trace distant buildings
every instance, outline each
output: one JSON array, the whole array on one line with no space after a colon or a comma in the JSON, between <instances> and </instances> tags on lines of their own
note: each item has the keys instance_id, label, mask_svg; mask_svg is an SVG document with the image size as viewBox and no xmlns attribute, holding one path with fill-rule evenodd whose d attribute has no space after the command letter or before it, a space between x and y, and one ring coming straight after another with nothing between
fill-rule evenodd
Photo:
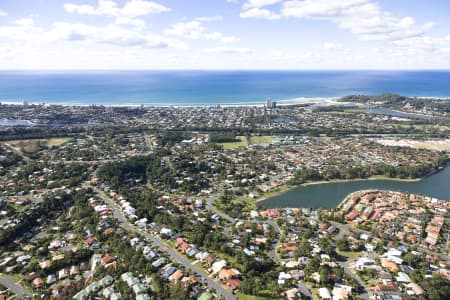
<instances>
[{"instance_id":1,"label":"distant buildings","mask_svg":"<svg viewBox=\"0 0 450 300\"><path fill-rule=\"evenodd\" d=\"M270 109L272 109L276 108L277 102L272 100L270 97L269 99L267 99L266 103L266 107Z\"/></svg>"}]
</instances>

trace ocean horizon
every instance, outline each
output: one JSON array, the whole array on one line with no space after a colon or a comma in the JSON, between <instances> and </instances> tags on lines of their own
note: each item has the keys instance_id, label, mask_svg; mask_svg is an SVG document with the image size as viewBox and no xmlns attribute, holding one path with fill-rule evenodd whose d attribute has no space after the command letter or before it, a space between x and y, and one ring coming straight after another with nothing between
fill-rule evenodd
<instances>
[{"instance_id":1,"label":"ocean horizon","mask_svg":"<svg viewBox=\"0 0 450 300\"><path fill-rule=\"evenodd\" d=\"M172 71L168 70L146 71L74 71L0 71L0 103L20 103L24 101L34 104L89 105L113 105L117 106L138 105L171 106L228 105L255 105L264 103L268 97L279 102L313 98L335 98L355 94L365 94L372 95L384 93L394 93L414 97L450 98L450 71L443 70L437 71L272 71Z\"/></svg>"}]
</instances>

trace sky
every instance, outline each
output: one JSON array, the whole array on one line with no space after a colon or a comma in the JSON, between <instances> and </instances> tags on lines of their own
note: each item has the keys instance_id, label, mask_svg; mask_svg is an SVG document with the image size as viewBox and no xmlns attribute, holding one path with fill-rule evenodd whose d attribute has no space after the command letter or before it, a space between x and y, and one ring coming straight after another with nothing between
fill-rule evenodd
<instances>
[{"instance_id":1,"label":"sky","mask_svg":"<svg viewBox=\"0 0 450 300\"><path fill-rule=\"evenodd\" d=\"M107 70L112 69L129 70L184 69L191 70L297 70L402 69L450 69L450 1L446 0L225 0L6 0L0 0L0 70Z\"/></svg>"}]
</instances>

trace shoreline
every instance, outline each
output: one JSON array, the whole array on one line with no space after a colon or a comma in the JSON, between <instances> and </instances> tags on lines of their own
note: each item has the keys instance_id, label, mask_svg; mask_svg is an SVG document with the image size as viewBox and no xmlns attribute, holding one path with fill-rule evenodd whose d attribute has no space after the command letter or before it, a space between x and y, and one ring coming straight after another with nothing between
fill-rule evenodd
<instances>
[{"instance_id":1,"label":"shoreline","mask_svg":"<svg viewBox=\"0 0 450 300\"><path fill-rule=\"evenodd\" d=\"M338 183L345 183L362 181L379 180L395 181L402 182L417 182L421 181L426 178L435 174L441 170L439 170L430 173L423 177L414 179L389 178L387 176L386 178L370 177L365 179L363 178L344 180L346 179L339 179L327 181L321 180L323 181L310 182L304 183L300 185L289 187L286 186L286 190L278 191L271 193L267 196L256 200L257 205L265 201L270 199L281 195L291 191L298 188L305 187L313 185L327 184Z\"/></svg>"},{"instance_id":2,"label":"shoreline","mask_svg":"<svg viewBox=\"0 0 450 300\"><path fill-rule=\"evenodd\" d=\"M37 106L41 105L46 106L81 107L97 106L100 107L126 107L135 108L139 107L170 108L204 108L227 107L263 107L266 105L265 100L258 100L245 102L241 101L234 102L210 103L177 104L149 103L134 103L132 102L124 104L108 104L86 103L75 103L78 101L71 101L69 100L60 102L48 103L44 101L28 101L28 106ZM342 102L338 100L346 95L341 95L341 96L319 97L321 96L313 97L297 97L289 99L274 100L278 106L306 105L307 104L311 105L324 104L324 106L343 106L351 104L354 105L358 105L358 103L350 102ZM1 105L12 105L23 106L23 101L27 101L26 99L20 100L0 100ZM446 101L450 100L450 96L444 97L438 97L424 96L418 98L423 99L429 99ZM410 112L396 111L402 113L415 114Z\"/></svg>"},{"instance_id":3,"label":"shoreline","mask_svg":"<svg viewBox=\"0 0 450 300\"><path fill-rule=\"evenodd\" d=\"M103 107L130 107L135 108L139 107L172 108L205 108L228 107L264 107L266 104L265 100L261 101L258 101L222 103L197 103L182 105L184 104L167 104L151 103L147 104L143 103L111 104L97 104L93 103L87 104L70 103L76 101L69 101L58 103L45 103L45 101L39 102L31 101L33 102L28 102L28 106L37 106L42 105L47 107L50 106L77 107L88 107L92 106ZM337 96L335 97L298 97L291 99L276 100L277 105L282 106L288 106L306 104L313 105L315 104L326 103L330 105L344 105L351 102L341 102L337 101L343 96ZM12 105L23 106L23 101L19 100L18 101L10 100L2 101L0 98L0 103L3 105Z\"/></svg>"}]
</instances>

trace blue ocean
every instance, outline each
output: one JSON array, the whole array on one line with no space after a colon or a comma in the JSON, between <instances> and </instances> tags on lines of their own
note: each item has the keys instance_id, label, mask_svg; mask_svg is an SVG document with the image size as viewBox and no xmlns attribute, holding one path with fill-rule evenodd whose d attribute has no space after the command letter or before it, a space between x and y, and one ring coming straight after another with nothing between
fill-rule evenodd
<instances>
[{"instance_id":1,"label":"blue ocean","mask_svg":"<svg viewBox=\"0 0 450 300\"><path fill-rule=\"evenodd\" d=\"M20 102L75 105L202 105L263 103L268 97L278 101L313 97L338 97L353 94L377 94L389 92L409 96L450 97L450 71L0 71L0 102Z\"/></svg>"}]
</instances>

